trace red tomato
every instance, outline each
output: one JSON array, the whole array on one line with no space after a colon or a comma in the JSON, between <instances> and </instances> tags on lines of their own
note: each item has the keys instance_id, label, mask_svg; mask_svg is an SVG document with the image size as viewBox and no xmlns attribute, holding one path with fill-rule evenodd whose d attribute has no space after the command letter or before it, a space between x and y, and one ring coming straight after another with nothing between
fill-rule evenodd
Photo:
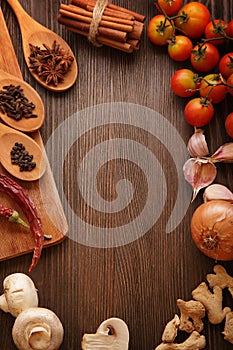
<instances>
[{"instance_id":1,"label":"red tomato","mask_svg":"<svg viewBox=\"0 0 233 350\"><path fill-rule=\"evenodd\" d=\"M169 16L175 15L179 10L181 7L183 3L183 0L158 0L158 4L162 7L166 14ZM156 7L160 12L160 9L158 5L156 3Z\"/></svg>"},{"instance_id":2,"label":"red tomato","mask_svg":"<svg viewBox=\"0 0 233 350\"><path fill-rule=\"evenodd\" d=\"M223 39L211 40L211 43L215 45L223 44L226 39L225 38L224 40L224 35L228 35L228 27L227 23L223 20L219 19L220 20L215 19L215 20L209 22L206 27L205 30L205 36L207 39L218 38L223 38Z\"/></svg>"},{"instance_id":3,"label":"red tomato","mask_svg":"<svg viewBox=\"0 0 233 350\"><path fill-rule=\"evenodd\" d=\"M226 80L232 73L233 75L233 52L229 52L222 57L219 62L219 71Z\"/></svg>"},{"instance_id":4,"label":"red tomato","mask_svg":"<svg viewBox=\"0 0 233 350\"><path fill-rule=\"evenodd\" d=\"M225 128L228 135L232 138L233 138L233 112L229 114L228 115L226 118L225 123Z\"/></svg>"},{"instance_id":5,"label":"red tomato","mask_svg":"<svg viewBox=\"0 0 233 350\"><path fill-rule=\"evenodd\" d=\"M227 82L227 84L232 86L232 87L227 87L227 90L229 94L233 96L233 78L233 74L232 74L228 77Z\"/></svg>"},{"instance_id":6,"label":"red tomato","mask_svg":"<svg viewBox=\"0 0 233 350\"><path fill-rule=\"evenodd\" d=\"M184 114L186 121L191 125L195 127L202 127L209 123L213 117L214 115L214 108L211 102L207 101L203 98L199 98L199 97L191 100L187 103L185 107Z\"/></svg>"},{"instance_id":7,"label":"red tomato","mask_svg":"<svg viewBox=\"0 0 233 350\"><path fill-rule=\"evenodd\" d=\"M171 24L167 21L165 21L165 16L161 14L153 17L150 21L148 27L148 36L151 42L156 45L163 46L168 44L168 40L172 37L173 33L173 28Z\"/></svg>"},{"instance_id":8,"label":"red tomato","mask_svg":"<svg viewBox=\"0 0 233 350\"><path fill-rule=\"evenodd\" d=\"M208 96L208 100L209 100L213 103L217 103L222 102L225 98L227 94L227 88L226 86L222 84L222 81L219 75L220 74L210 74L206 76L205 75L204 80L201 80L200 87L200 93L201 97L205 97Z\"/></svg>"},{"instance_id":9,"label":"red tomato","mask_svg":"<svg viewBox=\"0 0 233 350\"><path fill-rule=\"evenodd\" d=\"M176 61L184 61L188 59L190 57L193 46L193 45L191 41L188 37L181 35L177 35L170 40L168 46L168 53L171 58Z\"/></svg>"},{"instance_id":10,"label":"red tomato","mask_svg":"<svg viewBox=\"0 0 233 350\"><path fill-rule=\"evenodd\" d=\"M179 11L177 15L179 17L175 19L175 23L176 27L182 31L182 33L184 33L191 38L195 39L196 38L200 38L204 33L206 25L209 23L210 19L210 13L207 7L201 3L197 2L190 2L183 6Z\"/></svg>"},{"instance_id":11,"label":"red tomato","mask_svg":"<svg viewBox=\"0 0 233 350\"><path fill-rule=\"evenodd\" d=\"M233 37L233 19L229 22L228 27L228 35L231 37Z\"/></svg>"},{"instance_id":12,"label":"red tomato","mask_svg":"<svg viewBox=\"0 0 233 350\"><path fill-rule=\"evenodd\" d=\"M188 69L181 69L176 71L173 75L171 79L170 85L173 92L177 95L181 97L189 97L195 94L199 84L196 80L197 76L195 73ZM191 90L192 91L187 91L187 90Z\"/></svg>"},{"instance_id":13,"label":"red tomato","mask_svg":"<svg viewBox=\"0 0 233 350\"><path fill-rule=\"evenodd\" d=\"M218 49L213 45L207 42L208 43L197 45L196 45L192 51L190 58L193 68L201 72L208 72L212 70L218 63L220 57Z\"/></svg>"}]
</instances>

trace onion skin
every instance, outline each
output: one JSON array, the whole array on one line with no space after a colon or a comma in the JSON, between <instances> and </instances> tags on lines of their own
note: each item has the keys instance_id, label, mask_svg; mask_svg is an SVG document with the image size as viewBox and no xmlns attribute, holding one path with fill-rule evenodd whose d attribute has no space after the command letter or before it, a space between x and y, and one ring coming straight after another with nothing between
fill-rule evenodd
<instances>
[{"instance_id":1,"label":"onion skin","mask_svg":"<svg viewBox=\"0 0 233 350\"><path fill-rule=\"evenodd\" d=\"M199 206L194 213L191 222L191 231L192 237L196 245L202 253L211 258L222 261L228 261L233 260L233 204L223 200L212 200Z\"/></svg>"}]
</instances>

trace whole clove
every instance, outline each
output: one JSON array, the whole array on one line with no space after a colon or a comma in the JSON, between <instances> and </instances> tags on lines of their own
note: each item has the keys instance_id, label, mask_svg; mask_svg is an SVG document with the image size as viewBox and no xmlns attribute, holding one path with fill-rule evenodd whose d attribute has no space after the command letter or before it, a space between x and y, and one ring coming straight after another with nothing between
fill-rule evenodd
<instances>
[{"instance_id":1,"label":"whole clove","mask_svg":"<svg viewBox=\"0 0 233 350\"><path fill-rule=\"evenodd\" d=\"M33 161L33 155L30 155L23 144L18 142L16 142L12 148L11 153L11 163L19 166L21 172L24 171L32 171L36 166L36 162Z\"/></svg>"},{"instance_id":2,"label":"whole clove","mask_svg":"<svg viewBox=\"0 0 233 350\"><path fill-rule=\"evenodd\" d=\"M39 116L32 111L36 108L35 107L34 103L29 101L27 97L24 94L24 92L21 86L19 85L16 86L12 84L9 85L3 86L3 90L0 90L0 112L4 114L7 114L7 116L16 120L20 120L23 118L35 118Z\"/></svg>"}]
</instances>

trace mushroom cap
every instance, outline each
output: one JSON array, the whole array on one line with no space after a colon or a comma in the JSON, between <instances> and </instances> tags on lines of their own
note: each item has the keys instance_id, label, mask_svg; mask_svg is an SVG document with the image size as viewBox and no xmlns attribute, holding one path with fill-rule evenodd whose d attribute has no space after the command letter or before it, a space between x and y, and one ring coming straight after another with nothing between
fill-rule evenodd
<instances>
[{"instance_id":1,"label":"mushroom cap","mask_svg":"<svg viewBox=\"0 0 233 350\"><path fill-rule=\"evenodd\" d=\"M16 346L19 350L58 350L63 340L64 330L61 322L57 316L54 312L48 309L39 307L34 307L26 310L20 313L16 319L12 331L12 335L14 342Z\"/></svg>"},{"instance_id":2,"label":"mushroom cap","mask_svg":"<svg viewBox=\"0 0 233 350\"><path fill-rule=\"evenodd\" d=\"M38 294L34 284L30 277L23 273L14 273L9 275L4 279L3 283L5 299L8 306L8 310L15 318L24 310L30 307L34 307L38 306Z\"/></svg>"}]
</instances>

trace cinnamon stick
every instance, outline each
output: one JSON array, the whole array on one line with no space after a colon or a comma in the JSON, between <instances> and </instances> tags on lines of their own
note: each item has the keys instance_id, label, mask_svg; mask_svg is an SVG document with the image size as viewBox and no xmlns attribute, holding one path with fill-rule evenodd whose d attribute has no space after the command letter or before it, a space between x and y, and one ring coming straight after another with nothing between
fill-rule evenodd
<instances>
[{"instance_id":1,"label":"cinnamon stick","mask_svg":"<svg viewBox=\"0 0 233 350\"><path fill-rule=\"evenodd\" d=\"M123 19L133 20L135 17L130 14L121 11L109 9L108 6L107 6L104 11L104 15L106 15L115 16L119 18L125 18ZM93 2L86 0L71 0L71 4L73 4L81 7L88 10L89 11L93 11L93 10L95 6L95 1Z\"/></svg>"},{"instance_id":2,"label":"cinnamon stick","mask_svg":"<svg viewBox=\"0 0 233 350\"><path fill-rule=\"evenodd\" d=\"M92 18L93 14L93 9L91 10L86 10L78 6L77 6L70 4L69 5L61 4L60 7L60 9L66 10L74 13L86 16ZM127 25L133 26L134 22L133 20L128 20L123 18L119 18L114 16L109 16L103 15L102 18L102 20L111 22L115 23L119 23Z\"/></svg>"},{"instance_id":3,"label":"cinnamon stick","mask_svg":"<svg viewBox=\"0 0 233 350\"><path fill-rule=\"evenodd\" d=\"M107 6L108 9L112 9L112 10L121 12L132 16L137 20L141 22L144 22L146 17L143 15L139 14L135 12L119 6L111 3L109 2ZM86 2L89 6L90 4L95 6L96 2L96 0L87 0ZM76 0L71 0L74 1L78 1Z\"/></svg>"},{"instance_id":4,"label":"cinnamon stick","mask_svg":"<svg viewBox=\"0 0 233 350\"><path fill-rule=\"evenodd\" d=\"M139 49L144 26L145 16L138 14L135 12L113 4L108 2L107 5L104 9L103 13L97 22L99 27L95 29L94 35L96 40L92 41L93 32L92 27L95 23L96 19L93 14L96 5L100 5L99 3L95 4L97 0L70 0L70 5L60 4L58 19L58 23L65 25L66 29L89 38L89 39L95 46L95 42L112 47L129 53Z\"/></svg>"},{"instance_id":5,"label":"cinnamon stick","mask_svg":"<svg viewBox=\"0 0 233 350\"><path fill-rule=\"evenodd\" d=\"M127 53L132 53L133 51L133 46L129 43L123 43L113 40L107 38L100 35L97 35L97 39L101 44L106 45L113 48L123 51ZM66 29L70 31L74 32L83 36L88 36L88 33L73 27L66 26Z\"/></svg>"},{"instance_id":6,"label":"cinnamon stick","mask_svg":"<svg viewBox=\"0 0 233 350\"><path fill-rule=\"evenodd\" d=\"M77 10L77 12L72 12L65 9L68 7L62 6L59 12L61 15L66 17L87 23L91 23L92 19L93 18L89 16L89 13L92 14L89 11L86 16L86 14L81 14L82 12L82 10L79 14ZM128 32L128 33L133 31L133 25L127 25L119 23L112 22L104 20L101 20L100 22L100 26L118 30Z\"/></svg>"},{"instance_id":7,"label":"cinnamon stick","mask_svg":"<svg viewBox=\"0 0 233 350\"><path fill-rule=\"evenodd\" d=\"M121 31L99 26L98 31L101 36L105 36L107 38L115 40L121 42L126 42L128 36L126 32ZM90 24L88 23L81 22L65 17L60 14L58 16L58 22L63 25L75 28L84 32L88 34L90 29Z\"/></svg>"}]
</instances>

